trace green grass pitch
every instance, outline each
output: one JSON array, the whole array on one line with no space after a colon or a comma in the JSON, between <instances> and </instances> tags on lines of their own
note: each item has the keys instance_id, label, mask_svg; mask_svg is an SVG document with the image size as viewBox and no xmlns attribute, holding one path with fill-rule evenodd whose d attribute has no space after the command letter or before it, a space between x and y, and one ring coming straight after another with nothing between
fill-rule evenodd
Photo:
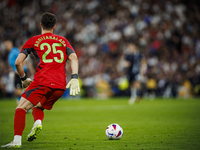
<instances>
[{"instance_id":1,"label":"green grass pitch","mask_svg":"<svg viewBox=\"0 0 200 150\"><path fill-rule=\"evenodd\" d=\"M157 149L168 150L191 150L200 149L200 99L181 100L179 99L156 99L152 101L146 99L140 103L136 103L133 105L128 105L128 98L112 98L114 99L102 100L89 99L71 100L65 100L61 99L56 103L51 111L45 110L45 117L43 123L43 129L40 133L35 141L31 142L26 141L26 137L33 125L33 118L31 113L27 114L26 119L26 126L23 134L22 149L29 150L29 149L54 150L66 150L70 149L83 150L97 149L108 150L153 150ZM13 140L13 126L14 110L16 106L16 100L0 100L0 145L6 144L12 140ZM106 127L112 123L118 123L124 129L124 136L119 140L108 140L105 134Z\"/></svg>"}]
</instances>

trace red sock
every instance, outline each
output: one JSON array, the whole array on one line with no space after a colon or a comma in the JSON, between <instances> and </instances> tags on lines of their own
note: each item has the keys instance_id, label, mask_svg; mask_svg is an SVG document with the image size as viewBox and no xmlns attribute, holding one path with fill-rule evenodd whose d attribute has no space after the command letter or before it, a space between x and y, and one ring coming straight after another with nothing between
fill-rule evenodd
<instances>
[{"instance_id":1,"label":"red sock","mask_svg":"<svg viewBox=\"0 0 200 150\"><path fill-rule=\"evenodd\" d=\"M44 115L44 113L42 109L35 107L34 108L33 106L32 113L34 120L35 121L39 119L39 120L43 121Z\"/></svg>"},{"instance_id":2,"label":"red sock","mask_svg":"<svg viewBox=\"0 0 200 150\"><path fill-rule=\"evenodd\" d=\"M18 108L15 110L14 126L14 135L21 135L22 136L23 131L25 127L25 125L26 111L24 109Z\"/></svg>"}]
</instances>

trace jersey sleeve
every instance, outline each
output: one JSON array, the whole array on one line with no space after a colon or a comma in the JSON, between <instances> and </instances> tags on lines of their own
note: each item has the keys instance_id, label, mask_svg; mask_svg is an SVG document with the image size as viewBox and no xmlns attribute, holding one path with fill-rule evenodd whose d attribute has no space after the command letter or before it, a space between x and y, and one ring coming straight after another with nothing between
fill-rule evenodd
<instances>
[{"instance_id":1,"label":"jersey sleeve","mask_svg":"<svg viewBox=\"0 0 200 150\"><path fill-rule=\"evenodd\" d=\"M66 52L68 58L70 54L75 53L74 49L73 48L70 43L66 40L66 44L67 42L66 47Z\"/></svg>"},{"instance_id":2,"label":"jersey sleeve","mask_svg":"<svg viewBox=\"0 0 200 150\"><path fill-rule=\"evenodd\" d=\"M34 48L33 45L32 38L30 39L26 42L22 48L22 51L21 49L20 53L24 53L26 56L31 53L31 52Z\"/></svg>"}]
</instances>

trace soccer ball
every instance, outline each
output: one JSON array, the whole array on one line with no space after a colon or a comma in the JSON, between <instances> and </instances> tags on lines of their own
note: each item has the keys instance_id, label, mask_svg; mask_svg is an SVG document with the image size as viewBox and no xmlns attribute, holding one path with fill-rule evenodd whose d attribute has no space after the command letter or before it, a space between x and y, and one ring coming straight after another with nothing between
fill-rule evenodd
<instances>
[{"instance_id":1,"label":"soccer ball","mask_svg":"<svg viewBox=\"0 0 200 150\"><path fill-rule=\"evenodd\" d=\"M115 123L111 124L106 128L106 129L105 133L108 139L111 140L117 140L121 139L121 138L123 134L123 130L120 125L119 125Z\"/></svg>"}]
</instances>

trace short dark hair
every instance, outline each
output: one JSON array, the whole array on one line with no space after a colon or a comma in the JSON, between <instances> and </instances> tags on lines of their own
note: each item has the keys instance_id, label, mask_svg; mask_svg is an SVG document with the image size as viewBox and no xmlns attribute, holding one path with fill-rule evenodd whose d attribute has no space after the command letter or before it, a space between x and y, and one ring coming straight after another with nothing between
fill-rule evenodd
<instances>
[{"instance_id":1,"label":"short dark hair","mask_svg":"<svg viewBox=\"0 0 200 150\"><path fill-rule=\"evenodd\" d=\"M54 14L47 12L46 12L42 15L41 19L41 23L44 30L45 29L49 30L53 28L55 26L56 22L56 16Z\"/></svg>"}]
</instances>

